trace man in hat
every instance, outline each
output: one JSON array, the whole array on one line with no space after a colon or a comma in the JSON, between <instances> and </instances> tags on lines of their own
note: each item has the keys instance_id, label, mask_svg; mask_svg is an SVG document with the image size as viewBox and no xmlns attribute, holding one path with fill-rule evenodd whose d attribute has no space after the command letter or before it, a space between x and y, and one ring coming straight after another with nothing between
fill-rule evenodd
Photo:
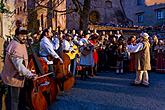
<instances>
[{"instance_id":1,"label":"man in hat","mask_svg":"<svg viewBox=\"0 0 165 110\"><path fill-rule=\"evenodd\" d=\"M137 86L142 84L143 86L148 87L149 85L149 81L148 72L146 71L151 70L150 57L150 49L149 36L147 33L141 33L140 36L140 41L141 39L140 44L139 42L136 46L132 46L132 52L136 53L135 54L135 60L136 66L135 64L136 68L135 66L136 70L136 78L133 84L131 84Z\"/></svg>"},{"instance_id":2,"label":"man in hat","mask_svg":"<svg viewBox=\"0 0 165 110\"><path fill-rule=\"evenodd\" d=\"M20 91L21 88L24 87L24 82L26 77L27 78L32 79L37 77L37 75L32 73L31 72L31 71L27 69L28 63L28 59L27 50L25 44L27 37L27 30L23 29L20 27L18 31L16 33L14 38L9 44L6 50L5 62L4 67L1 74L1 77L4 83L5 84L9 86L9 91L11 99L11 109L14 110L18 110L19 99Z\"/></svg>"}]
</instances>

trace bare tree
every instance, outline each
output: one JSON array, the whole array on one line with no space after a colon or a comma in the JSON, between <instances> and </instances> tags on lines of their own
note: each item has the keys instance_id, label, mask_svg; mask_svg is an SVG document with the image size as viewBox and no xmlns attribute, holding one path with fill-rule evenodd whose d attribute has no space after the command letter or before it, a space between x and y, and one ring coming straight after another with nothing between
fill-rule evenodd
<instances>
[{"instance_id":1,"label":"bare tree","mask_svg":"<svg viewBox=\"0 0 165 110\"><path fill-rule=\"evenodd\" d=\"M35 4L36 0L27 0L27 5L28 19L28 24L27 22L28 26L28 30L32 32L34 31L38 31L39 24L37 20L37 12Z\"/></svg>"},{"instance_id":2,"label":"bare tree","mask_svg":"<svg viewBox=\"0 0 165 110\"><path fill-rule=\"evenodd\" d=\"M75 10L80 16L80 22L79 29L83 30L87 30L88 29L89 15L90 10L91 0L84 0L84 1L83 5L79 0L72 0L72 1L76 8Z\"/></svg>"},{"instance_id":3,"label":"bare tree","mask_svg":"<svg viewBox=\"0 0 165 110\"><path fill-rule=\"evenodd\" d=\"M48 12L47 17L47 21L48 19L47 23L48 27L52 27L52 20L53 14L54 12L61 13L61 15L64 14L69 14L75 12L79 14L80 18L79 28L83 30L86 30L88 27L88 21L90 8L91 2L91 0L84 0L82 4L79 0L72 0L72 2L74 6L74 8L62 10L57 10L57 7L63 3L65 1L63 0L48 0L46 3L45 0L27 0L28 2L28 7L27 5L28 11L28 22L29 20L28 24L29 30L33 29L36 30L38 29L37 12L37 10L41 8L46 8Z\"/></svg>"}]
</instances>

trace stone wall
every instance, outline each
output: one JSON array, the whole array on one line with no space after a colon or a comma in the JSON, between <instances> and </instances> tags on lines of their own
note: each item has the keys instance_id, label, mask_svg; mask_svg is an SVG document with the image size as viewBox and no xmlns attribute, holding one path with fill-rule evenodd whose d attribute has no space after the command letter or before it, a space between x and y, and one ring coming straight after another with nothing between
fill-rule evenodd
<instances>
[{"instance_id":1,"label":"stone wall","mask_svg":"<svg viewBox=\"0 0 165 110\"><path fill-rule=\"evenodd\" d=\"M65 29L66 27L66 14L62 13L57 13L57 26L60 26L62 28L60 29ZM62 5L60 5L55 9L61 11L67 10L66 9L66 1L68 0L64 0L61 4ZM61 0L61 1L62 1L63 0Z\"/></svg>"},{"instance_id":2,"label":"stone wall","mask_svg":"<svg viewBox=\"0 0 165 110\"><path fill-rule=\"evenodd\" d=\"M1 19L0 23L1 21L1 32L2 30L1 37L2 37L6 39L6 36L10 36L10 35L14 34L13 24L14 20L14 18L15 17L11 16L11 14L2 14L1 16L0 14L1 18L0 21ZM12 12L14 12L15 7L14 6L14 1L12 0L7 0L7 1L3 3L5 3L5 7Z\"/></svg>"},{"instance_id":3,"label":"stone wall","mask_svg":"<svg viewBox=\"0 0 165 110\"><path fill-rule=\"evenodd\" d=\"M0 39L0 43L1 41L0 46L0 74L1 72L4 64L3 61L3 51L4 49L3 48L4 40L1 36Z\"/></svg>"},{"instance_id":4,"label":"stone wall","mask_svg":"<svg viewBox=\"0 0 165 110\"><path fill-rule=\"evenodd\" d=\"M121 0L109 0L110 2L108 3L106 2L107 0L92 0L91 3L91 9L89 13L93 11L97 11L98 12L100 17L99 20L98 24L105 24L112 23L116 24L118 23L120 19L122 19L120 15L119 17L117 12L120 11L122 14L122 9L119 1ZM76 13L71 13L73 14L68 14L67 17L67 28L70 29L74 29L72 28L78 29L79 27L79 15ZM72 1L73 0L67 0L67 8L74 8ZM108 4L111 2L112 3L112 7L108 5L111 5L110 4ZM83 3L83 0L80 1Z\"/></svg>"}]
</instances>

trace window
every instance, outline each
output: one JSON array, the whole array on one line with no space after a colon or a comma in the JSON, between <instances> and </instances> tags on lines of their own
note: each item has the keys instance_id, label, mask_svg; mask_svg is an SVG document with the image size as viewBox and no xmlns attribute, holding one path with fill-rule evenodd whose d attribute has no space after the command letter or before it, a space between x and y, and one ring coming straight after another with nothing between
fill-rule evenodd
<instances>
[{"instance_id":1,"label":"window","mask_svg":"<svg viewBox=\"0 0 165 110\"><path fill-rule=\"evenodd\" d=\"M108 0L106 0L105 3L108 8L112 8L112 1Z\"/></svg>"},{"instance_id":2,"label":"window","mask_svg":"<svg viewBox=\"0 0 165 110\"><path fill-rule=\"evenodd\" d=\"M138 6L143 4L143 0L137 0L137 4Z\"/></svg>"},{"instance_id":3,"label":"window","mask_svg":"<svg viewBox=\"0 0 165 110\"><path fill-rule=\"evenodd\" d=\"M157 13L157 19L160 20L165 18L165 16L163 10L158 10Z\"/></svg>"},{"instance_id":4,"label":"window","mask_svg":"<svg viewBox=\"0 0 165 110\"><path fill-rule=\"evenodd\" d=\"M24 6L23 10L25 13L26 9L26 2L24 2Z\"/></svg>"},{"instance_id":5,"label":"window","mask_svg":"<svg viewBox=\"0 0 165 110\"><path fill-rule=\"evenodd\" d=\"M15 15L17 10L15 8L14 13Z\"/></svg>"},{"instance_id":6,"label":"window","mask_svg":"<svg viewBox=\"0 0 165 110\"><path fill-rule=\"evenodd\" d=\"M22 7L20 7L20 12L22 12Z\"/></svg>"},{"instance_id":7,"label":"window","mask_svg":"<svg viewBox=\"0 0 165 110\"><path fill-rule=\"evenodd\" d=\"M19 16L19 8L17 8L17 13Z\"/></svg>"},{"instance_id":8,"label":"window","mask_svg":"<svg viewBox=\"0 0 165 110\"><path fill-rule=\"evenodd\" d=\"M143 14L139 14L138 17L138 23L142 23L144 20L144 18Z\"/></svg>"}]
</instances>

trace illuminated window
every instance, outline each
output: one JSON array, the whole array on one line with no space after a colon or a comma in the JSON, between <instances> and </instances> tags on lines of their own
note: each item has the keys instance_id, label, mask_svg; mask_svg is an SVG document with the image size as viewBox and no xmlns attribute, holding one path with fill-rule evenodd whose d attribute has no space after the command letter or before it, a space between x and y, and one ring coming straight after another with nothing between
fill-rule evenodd
<instances>
[{"instance_id":1,"label":"illuminated window","mask_svg":"<svg viewBox=\"0 0 165 110\"><path fill-rule=\"evenodd\" d=\"M157 19L160 20L165 18L164 12L162 10L158 10L157 13Z\"/></svg>"}]
</instances>

